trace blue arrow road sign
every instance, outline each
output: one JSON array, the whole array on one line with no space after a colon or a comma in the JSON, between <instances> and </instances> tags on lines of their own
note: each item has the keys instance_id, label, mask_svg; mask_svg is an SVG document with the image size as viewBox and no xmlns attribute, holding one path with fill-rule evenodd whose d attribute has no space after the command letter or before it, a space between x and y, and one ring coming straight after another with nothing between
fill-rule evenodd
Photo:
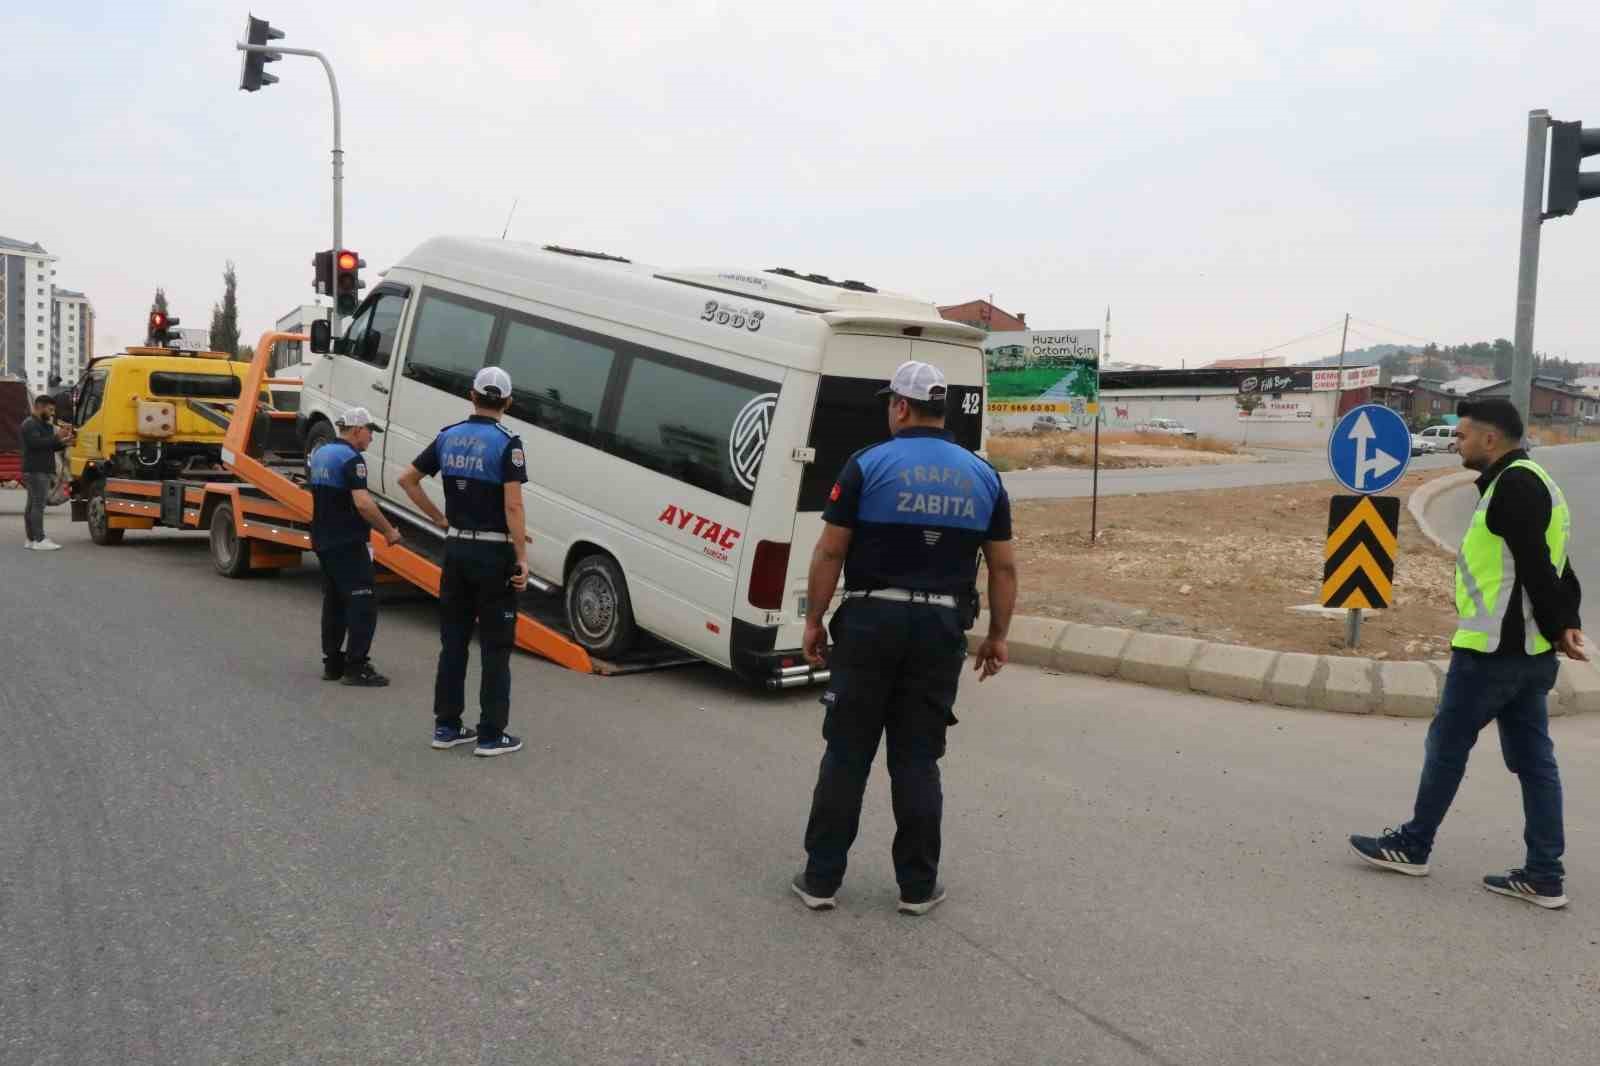
<instances>
[{"instance_id":1,"label":"blue arrow road sign","mask_svg":"<svg viewBox=\"0 0 1600 1066\"><path fill-rule=\"evenodd\" d=\"M1333 475L1345 487L1358 494L1373 494L1382 492L1398 481L1405 473L1411 454L1411 439L1409 429L1399 414L1382 405L1368 404L1353 408L1338 421L1328 442L1328 460Z\"/></svg>"}]
</instances>

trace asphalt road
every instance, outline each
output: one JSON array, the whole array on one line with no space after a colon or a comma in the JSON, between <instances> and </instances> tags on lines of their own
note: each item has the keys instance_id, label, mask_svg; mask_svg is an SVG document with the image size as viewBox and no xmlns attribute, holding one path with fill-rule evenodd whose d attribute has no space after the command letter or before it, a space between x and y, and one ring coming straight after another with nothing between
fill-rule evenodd
<instances>
[{"instance_id":1,"label":"asphalt road","mask_svg":"<svg viewBox=\"0 0 1600 1066\"><path fill-rule=\"evenodd\" d=\"M1248 487L1326 480L1334 486L1325 456L1320 453L1276 453L1269 461L1170 468L1135 468L1100 471L1099 489L1101 495L1124 495ZM1088 470L1061 468L1007 472L1001 476L1010 495L1019 499L1053 499L1091 496L1094 475ZM1448 469L1458 462L1452 455L1425 455L1411 459L1411 470Z\"/></svg>"},{"instance_id":2,"label":"asphalt road","mask_svg":"<svg viewBox=\"0 0 1600 1066\"><path fill-rule=\"evenodd\" d=\"M1562 488L1572 514L1573 530L1570 552L1573 567L1589 593L1588 600L1600 595L1600 443L1535 448L1530 456L1547 470ZM1469 483L1439 495L1429 507L1428 517L1436 533L1453 546L1458 546L1479 500L1475 487Z\"/></svg>"},{"instance_id":3,"label":"asphalt road","mask_svg":"<svg viewBox=\"0 0 1600 1066\"><path fill-rule=\"evenodd\" d=\"M1599 718L1559 720L1554 728L1567 775L1571 909L1548 913L1482 891L1479 876L1520 860L1519 796L1487 733L1426 880L1404 879L1359 865L1343 838L1402 820L1414 788L1425 723L1289 712L1013 668L986 686L965 685L945 767L947 905L922 920L896 915L881 759L839 912L812 915L788 894L820 746L817 693L753 694L707 667L609 680L575 675L519 655L512 726L532 741L522 754L490 761L427 747L434 626L426 600L385 605L376 657L397 683L378 695L318 681L316 570L233 583L214 575L196 537L133 534L122 548L98 549L52 512L58 554L24 553L19 517L0 517L0 804L0 1062L21 1064L648 1063L1592 1063L1600 1034Z\"/></svg>"}]
</instances>

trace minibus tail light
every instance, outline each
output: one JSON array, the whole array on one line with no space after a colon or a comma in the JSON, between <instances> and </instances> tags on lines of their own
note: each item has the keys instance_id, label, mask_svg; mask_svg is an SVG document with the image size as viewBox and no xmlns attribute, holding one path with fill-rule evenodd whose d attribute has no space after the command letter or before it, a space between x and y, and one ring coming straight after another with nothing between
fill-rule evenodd
<instances>
[{"instance_id":1,"label":"minibus tail light","mask_svg":"<svg viewBox=\"0 0 1600 1066\"><path fill-rule=\"evenodd\" d=\"M790 544L763 540L757 544L749 585L749 601L752 606L765 610L776 610L781 609L787 578Z\"/></svg>"}]
</instances>

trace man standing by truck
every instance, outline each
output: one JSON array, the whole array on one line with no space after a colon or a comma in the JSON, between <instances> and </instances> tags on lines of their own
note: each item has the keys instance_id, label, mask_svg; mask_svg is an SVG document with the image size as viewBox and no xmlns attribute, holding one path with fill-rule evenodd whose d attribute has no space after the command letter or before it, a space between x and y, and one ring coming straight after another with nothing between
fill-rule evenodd
<instances>
[{"instance_id":1,"label":"man standing by truck","mask_svg":"<svg viewBox=\"0 0 1600 1066\"><path fill-rule=\"evenodd\" d=\"M321 629L325 680L338 680L351 687L383 687L390 682L373 668L368 657L376 626L375 575L369 535L375 527L391 546L401 539L399 531L381 512L366 487L367 470L363 454L378 429L366 408L356 407L346 412L335 421L340 436L314 451L308 461L313 508L312 541L323 572L324 592Z\"/></svg>"},{"instance_id":2,"label":"man standing by truck","mask_svg":"<svg viewBox=\"0 0 1600 1066\"><path fill-rule=\"evenodd\" d=\"M504 369L492 365L479 370L470 389L474 412L469 419L444 428L398 480L410 499L447 536L440 591L441 648L435 688L433 748L447 749L476 740L476 756L496 756L521 750L522 740L507 733L510 693L510 658L516 632L516 594L527 587L528 572L522 486L528 480L523 442L500 423L512 400L512 381ZM478 631L482 665L479 726L476 731L462 725L469 641L475 625ZM443 477L446 514L421 490L421 478L437 474Z\"/></svg>"},{"instance_id":3,"label":"man standing by truck","mask_svg":"<svg viewBox=\"0 0 1600 1066\"><path fill-rule=\"evenodd\" d=\"M25 516L26 538L25 549L45 551L59 550L61 546L45 536L43 522L44 514L57 464L57 455L66 448L73 436L69 427L53 425L55 402L48 394L41 394L33 401L33 414L21 423L20 431L23 449L23 478L27 493Z\"/></svg>"}]
</instances>

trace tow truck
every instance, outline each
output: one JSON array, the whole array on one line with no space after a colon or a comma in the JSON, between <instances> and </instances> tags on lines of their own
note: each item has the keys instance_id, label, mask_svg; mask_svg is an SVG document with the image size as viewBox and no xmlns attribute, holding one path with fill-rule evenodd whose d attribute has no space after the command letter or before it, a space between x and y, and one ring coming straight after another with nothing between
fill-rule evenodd
<instances>
[{"instance_id":1,"label":"tow truck","mask_svg":"<svg viewBox=\"0 0 1600 1066\"><path fill-rule=\"evenodd\" d=\"M291 384L270 379L266 371L275 343L309 341L306 334L272 331L263 334L243 374L236 400L185 398L184 408L223 430L212 457L204 450L190 452L178 468L159 465L73 473L73 519L88 522L95 544L117 545L126 529L208 530L213 566L223 577L242 578L253 572L298 567L310 549L311 497L292 412L261 408L269 386ZM696 662L694 657L659 642L646 642L618 661L596 659L570 637L555 587L533 579L519 600L516 646L574 671L612 675ZM438 531L404 510L379 500L386 514L403 528L405 539L392 547L374 533L370 542L381 581L404 581L437 598L445 543ZM154 404L133 398L141 420L151 419L154 433L177 417L176 404ZM145 453L143 439L130 450L136 465Z\"/></svg>"}]
</instances>

